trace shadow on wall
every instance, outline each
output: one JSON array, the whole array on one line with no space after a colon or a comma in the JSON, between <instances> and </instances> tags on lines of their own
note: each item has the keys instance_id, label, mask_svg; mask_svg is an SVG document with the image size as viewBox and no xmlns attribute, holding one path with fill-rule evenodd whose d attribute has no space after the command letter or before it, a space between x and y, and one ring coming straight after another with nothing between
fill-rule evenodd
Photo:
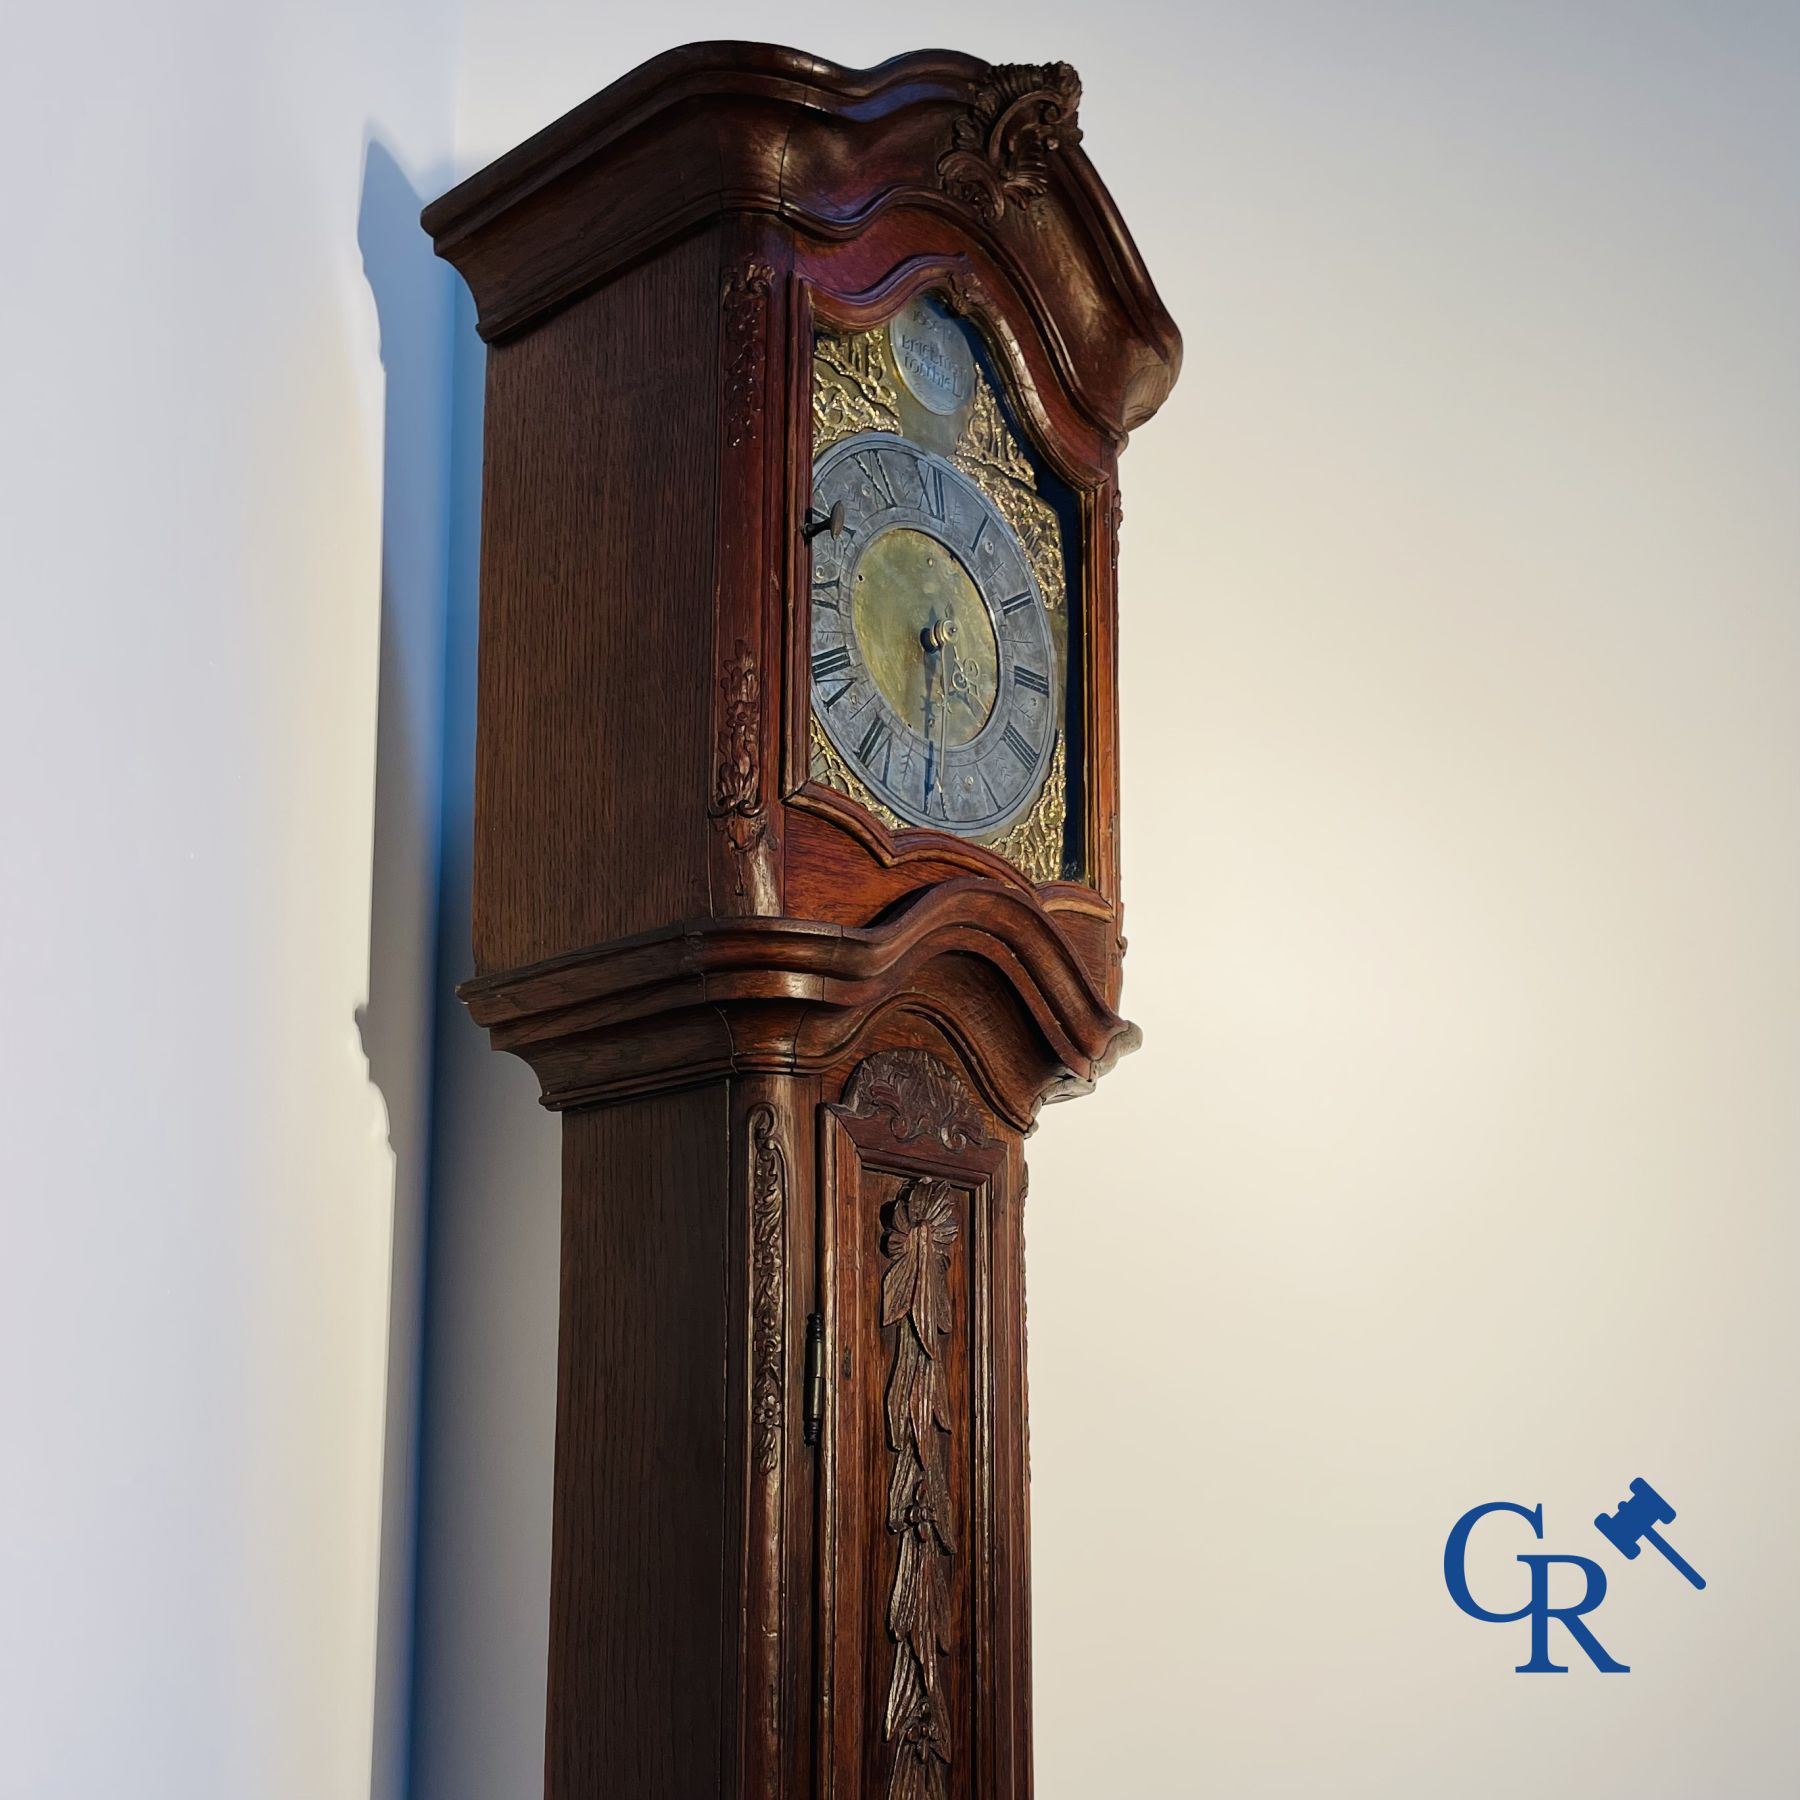
<instances>
[{"instance_id":1,"label":"shadow on wall","mask_svg":"<svg viewBox=\"0 0 1800 1800\"><path fill-rule=\"evenodd\" d=\"M469 972L476 689L477 583L485 357L466 290L450 276L454 296L447 360L449 517L443 697L441 849L432 1074L430 1233L425 1257L410 1745L411 1800L483 1800L542 1791L560 1240L560 1125L538 1105L537 1081L523 1062L492 1053L453 992ZM413 196L408 224L420 253L431 256Z\"/></svg>"},{"instance_id":2,"label":"shadow on wall","mask_svg":"<svg viewBox=\"0 0 1800 1800\"><path fill-rule=\"evenodd\" d=\"M395 1166L371 1787L372 1800L400 1800L405 1795L421 1309L430 1137L442 788L450 280L417 227L417 190L383 143L367 144L356 234L364 273L375 302L384 379L380 644L368 998L356 1017L372 1081L384 1099Z\"/></svg>"}]
</instances>

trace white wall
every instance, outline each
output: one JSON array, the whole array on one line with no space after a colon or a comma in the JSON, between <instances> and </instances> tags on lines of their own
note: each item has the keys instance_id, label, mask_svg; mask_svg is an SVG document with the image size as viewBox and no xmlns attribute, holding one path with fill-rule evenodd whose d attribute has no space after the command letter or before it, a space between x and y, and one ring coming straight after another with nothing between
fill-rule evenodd
<instances>
[{"instance_id":1,"label":"white wall","mask_svg":"<svg viewBox=\"0 0 1800 1800\"><path fill-rule=\"evenodd\" d=\"M0 1089L0 1420L0 1795L7 1800L350 1800L399 1792L418 1224L426 1092L442 671L442 480L449 286L421 251L412 188L441 188L449 152L454 10L439 0L326 0L258 8L179 0L159 7L41 8L9 18L0 85L7 253L0 288L0 542L4 573L6 705L0 709L0 979L10 1008ZM390 1293L400 1298L387 1569L382 1552Z\"/></svg>"},{"instance_id":2,"label":"white wall","mask_svg":"<svg viewBox=\"0 0 1800 1800\"><path fill-rule=\"evenodd\" d=\"M0 482L8 688L0 723L0 974L12 1013L0 1093L0 1800L386 1800L402 1792L419 1222L427 1136L440 727L448 747L442 987L466 967L467 728L477 410L465 308L444 713L447 293L411 224L414 204L672 41L760 33L858 63L931 41L1081 67L1088 139L1189 339L1185 382L1127 457L1125 644L1128 997L1148 1046L1035 1140L1031 1245L1040 1797L1787 1797L1800 1781L1795 1682L1796 1063L1800 1061L1800 516L1800 24L1789 7L1737 3L1039 5L836 15L766 4L607 12L561 0L467 0L394 0L232 7L180 1L12 21L0 81L7 216ZM528 1796L540 1781L555 1267L555 1130L514 1068L450 1008L440 1016L416 1734L416 1800ZM1599 1552L1588 1518L1642 1473L1670 1494L1705 1596L1656 1565L1620 1566L1598 1629L1633 1674L1519 1678L1517 1633L1458 1616L1437 1571L1449 1521L1481 1499L1547 1503L1551 1548Z\"/></svg>"},{"instance_id":3,"label":"white wall","mask_svg":"<svg viewBox=\"0 0 1800 1800\"><path fill-rule=\"evenodd\" d=\"M1523 1794L1777 1800L1799 1784L1795 1405L1800 715L1800 19L1784 6L1639 3L940 5L836 14L768 2L600 12L568 0L469 0L458 162L470 170L655 51L686 38L765 35L857 64L937 41L1000 59L1070 58L1087 79L1086 137L1188 339L1184 383L1127 456L1124 667L1129 1007L1147 1028L1144 1052L1034 1140L1031 1244L1039 1797L1495 1799ZM554 1270L554 1151L525 1082L444 1021L458 1108L443 1119L438 1200L458 1221L436 1281L435 1506L421 1579L466 1615L421 1665L421 1800L531 1792L540 1748ZM1548 1549L1607 1557L1615 1587L1595 1626L1633 1674L1517 1677L1523 1635L1458 1615L1439 1573L1444 1536L1462 1509L1495 1498L1548 1506ZM1620 1563L1587 1522L1643 1474L1681 1509L1671 1535L1712 1579L1696 1596L1662 1565ZM467 1582L504 1567L507 1629L485 1629ZM1518 1577L1497 1537L1475 1578Z\"/></svg>"}]
</instances>

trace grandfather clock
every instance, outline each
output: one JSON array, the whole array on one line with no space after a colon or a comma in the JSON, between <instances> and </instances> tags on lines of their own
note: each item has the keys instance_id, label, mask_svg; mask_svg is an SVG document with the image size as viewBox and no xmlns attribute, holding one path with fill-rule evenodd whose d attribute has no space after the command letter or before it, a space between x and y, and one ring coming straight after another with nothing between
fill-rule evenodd
<instances>
[{"instance_id":1,"label":"grandfather clock","mask_svg":"<svg viewBox=\"0 0 1800 1800\"><path fill-rule=\"evenodd\" d=\"M922 51L862 72L769 45L701 44L642 66L428 207L424 224L475 294L487 361L472 978L461 993L496 1046L527 1058L563 1122L562 1271L547 1750L549 1800L1022 1800L1031 1790L1022 1143L1044 1101L1082 1092L1136 1037L1120 1015L1116 636L1117 451L1164 399L1179 367L1180 339L1080 141L1075 71Z\"/></svg>"}]
</instances>

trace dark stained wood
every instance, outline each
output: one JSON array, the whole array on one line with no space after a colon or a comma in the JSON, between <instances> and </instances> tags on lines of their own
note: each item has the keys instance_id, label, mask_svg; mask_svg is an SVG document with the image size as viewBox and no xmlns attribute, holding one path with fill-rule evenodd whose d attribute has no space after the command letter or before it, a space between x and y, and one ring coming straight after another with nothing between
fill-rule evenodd
<instances>
[{"instance_id":1,"label":"dark stained wood","mask_svg":"<svg viewBox=\"0 0 1800 1800\"><path fill-rule=\"evenodd\" d=\"M728 1253L727 1092L717 1084L568 1115L564 1141L564 1204L546 1792L554 1800L617 1792L668 1798L722 1792L734 1688L721 1680L735 1584L733 1438L742 1432L742 1408L728 1403L727 1348L740 1295Z\"/></svg>"},{"instance_id":2,"label":"dark stained wood","mask_svg":"<svg viewBox=\"0 0 1800 1800\"><path fill-rule=\"evenodd\" d=\"M496 1047L526 1057L565 1124L564 1237L546 1793L555 1800L1029 1800L1032 1778L1021 1146L1045 1101L1081 1092L1138 1040L1119 1008L1117 561L1119 449L1168 393L1181 343L1079 141L1077 78L1065 66L995 66L932 50L859 72L774 46L694 45L651 61L426 209L426 227L472 287L488 344L473 978L461 993ZM892 829L809 777L807 559L799 528L811 493L813 333L874 327L923 290L939 295L980 331L1022 427L1078 508L1085 880L1035 884L992 850L933 829ZM826 1402L817 1444L806 1436L807 1326L819 1316Z\"/></svg>"},{"instance_id":3,"label":"dark stained wood","mask_svg":"<svg viewBox=\"0 0 1800 1800\"><path fill-rule=\"evenodd\" d=\"M716 449L719 245L700 236L490 354L486 402L476 803L474 943L477 970L502 969L708 911L710 748L714 711L710 671L718 476Z\"/></svg>"},{"instance_id":4,"label":"dark stained wood","mask_svg":"<svg viewBox=\"0 0 1800 1800\"><path fill-rule=\"evenodd\" d=\"M1020 1631L1027 1551L1019 1291L1022 1166L1018 1140L984 1112L939 1044L935 1051L914 1045L878 1053L859 1066L824 1121L822 1180L834 1379L824 1441L820 1800L885 1793L896 1756L937 1763L948 1794L1013 1799L1030 1793L1029 1638ZM933 1393L943 1411L925 1434L945 1484L936 1518L929 1503L930 1479L903 1489L905 1445L891 1431L893 1416L923 1412L905 1338L917 1330L928 1287L902 1311L894 1303L894 1266L909 1252L942 1259L944 1316L926 1322L925 1336L937 1335ZM930 1637L921 1660L895 1602L918 1604L914 1586L923 1587ZM903 1243L923 1201L940 1209L940 1221L921 1246ZM915 1553L933 1563L928 1582L905 1563L896 1518L909 1520ZM891 1716L901 1696L912 1701L900 1721Z\"/></svg>"},{"instance_id":5,"label":"dark stained wood","mask_svg":"<svg viewBox=\"0 0 1800 1800\"><path fill-rule=\"evenodd\" d=\"M1071 938L1027 892L966 877L920 889L876 924L862 929L784 919L721 920L608 945L466 984L463 997L496 1046L528 1057L541 1078L546 1103L560 1109L651 1089L706 1073L823 1071L872 1043L895 1004L932 1018L963 1043L962 1055L998 1112L1025 1130L1047 1097L1091 1082L1137 1041L1136 1029L1110 1009Z\"/></svg>"}]
</instances>

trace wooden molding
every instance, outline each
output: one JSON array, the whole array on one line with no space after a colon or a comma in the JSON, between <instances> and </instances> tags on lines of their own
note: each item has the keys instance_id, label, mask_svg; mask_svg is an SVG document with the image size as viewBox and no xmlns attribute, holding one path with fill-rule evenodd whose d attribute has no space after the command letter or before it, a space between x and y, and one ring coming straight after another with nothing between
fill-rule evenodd
<instances>
[{"instance_id":1,"label":"wooden molding","mask_svg":"<svg viewBox=\"0 0 1800 1800\"><path fill-rule=\"evenodd\" d=\"M1023 1129L1046 1099L1084 1090L1122 1054L1138 1046L1139 1033L1109 1006L1061 929L1033 894L967 878L923 889L874 927L848 928L790 919L722 918L595 948L463 985L458 992L497 1047L524 1056L540 1076L545 1104L556 1109L674 1086L714 1074L821 1070L839 1061L897 1004L943 1017L946 1028L968 1037L997 1109Z\"/></svg>"}]
</instances>

